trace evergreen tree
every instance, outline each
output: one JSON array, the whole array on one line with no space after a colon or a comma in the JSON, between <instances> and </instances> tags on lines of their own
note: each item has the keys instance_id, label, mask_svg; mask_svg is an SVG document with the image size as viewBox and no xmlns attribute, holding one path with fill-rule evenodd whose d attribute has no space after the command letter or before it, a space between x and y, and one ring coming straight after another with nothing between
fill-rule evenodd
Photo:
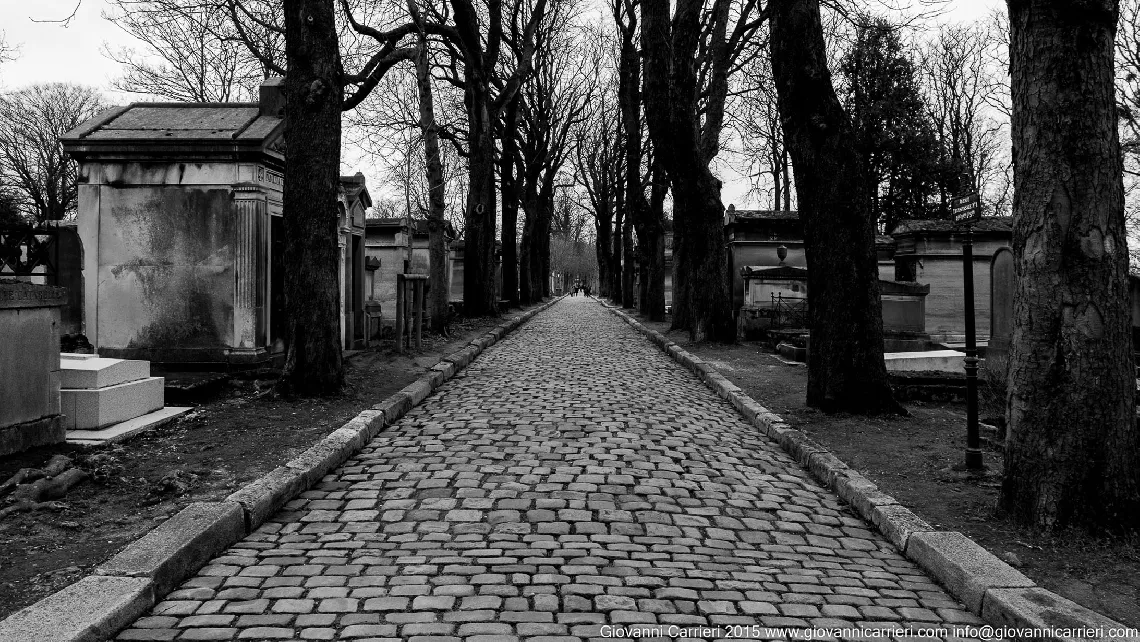
<instances>
[{"instance_id":1,"label":"evergreen tree","mask_svg":"<svg viewBox=\"0 0 1140 642\"><path fill-rule=\"evenodd\" d=\"M881 229L889 233L901 219L935 218L943 214L934 198L940 184L956 180L957 173L951 167L941 167L937 136L926 112L917 81L915 65L904 50L897 27L880 18L872 18L859 26L855 44L841 59L840 68L846 87L844 102L852 121L857 149L863 159L874 210Z\"/></svg>"}]
</instances>

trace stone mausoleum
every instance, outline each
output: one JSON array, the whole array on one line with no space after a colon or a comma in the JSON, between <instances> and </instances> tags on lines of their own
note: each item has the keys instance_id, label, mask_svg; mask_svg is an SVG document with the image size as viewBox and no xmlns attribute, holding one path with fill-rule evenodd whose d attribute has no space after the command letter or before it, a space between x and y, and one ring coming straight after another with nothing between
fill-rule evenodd
<instances>
[{"instance_id":1,"label":"stone mausoleum","mask_svg":"<svg viewBox=\"0 0 1140 642\"><path fill-rule=\"evenodd\" d=\"M901 222L890 236L876 238L885 329L899 337L899 348L926 334L935 342L955 344L964 340L962 242L962 228L946 220L915 220ZM806 298L806 260L803 248L803 228L797 211L738 210L730 204L725 214L725 234L732 276L734 309L740 314L742 329L766 325L760 308L772 308L771 299L774 293L783 299L785 307L792 305L797 296ZM991 302L990 282L991 261L998 251L1011 245L1011 227L1009 218L984 218L974 225L973 241L976 323L979 341L985 344L989 335Z\"/></svg>"},{"instance_id":2,"label":"stone mausoleum","mask_svg":"<svg viewBox=\"0 0 1140 642\"><path fill-rule=\"evenodd\" d=\"M926 330L935 341L951 344L965 342L965 332L962 246L964 227L947 220L910 220L900 222L892 234L896 242L894 260L896 281L921 283L930 285L930 293L926 301ZM972 226L973 276L977 340L984 344L990 337L991 295L991 265L998 251L1012 245L1012 225L1009 217L985 217Z\"/></svg>"},{"instance_id":3,"label":"stone mausoleum","mask_svg":"<svg viewBox=\"0 0 1140 642\"><path fill-rule=\"evenodd\" d=\"M100 356L239 368L269 361L283 349L283 278L282 193L285 158L283 82L277 77L262 84L259 103L137 103L105 111L61 138L66 151L79 162L79 233L83 247L85 332ZM346 347L353 347L363 337L364 211L370 204L362 175L342 179L339 218L341 255L342 336Z\"/></svg>"}]
</instances>

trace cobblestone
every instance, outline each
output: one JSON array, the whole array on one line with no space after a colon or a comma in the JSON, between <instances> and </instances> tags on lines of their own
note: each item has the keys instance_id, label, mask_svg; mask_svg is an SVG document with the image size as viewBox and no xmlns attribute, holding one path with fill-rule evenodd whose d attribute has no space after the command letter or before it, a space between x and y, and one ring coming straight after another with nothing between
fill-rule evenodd
<instances>
[{"instance_id":1,"label":"cobblestone","mask_svg":"<svg viewBox=\"0 0 1140 642\"><path fill-rule=\"evenodd\" d=\"M697 379L593 300L569 297L504 338L351 458L206 567L118 636L118 640L365 639L496 641L517 639L579 641L605 636L604 626L677 628L658 639L705 639L723 635L726 626L852 626L874 622L930 627L979 622L851 510ZM697 628L720 626L716 635Z\"/></svg>"}]
</instances>

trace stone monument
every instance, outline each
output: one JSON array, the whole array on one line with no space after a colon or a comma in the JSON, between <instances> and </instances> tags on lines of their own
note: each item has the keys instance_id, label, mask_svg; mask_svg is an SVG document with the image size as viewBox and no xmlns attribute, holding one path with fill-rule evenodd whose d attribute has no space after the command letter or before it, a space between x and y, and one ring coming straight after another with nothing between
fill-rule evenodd
<instances>
[{"instance_id":1,"label":"stone monument","mask_svg":"<svg viewBox=\"0 0 1140 642\"><path fill-rule=\"evenodd\" d=\"M67 288L36 285L15 280L0 280L0 365L0 455L18 452L37 446L64 442L66 433L61 412L60 377L60 311L68 302Z\"/></svg>"}]
</instances>

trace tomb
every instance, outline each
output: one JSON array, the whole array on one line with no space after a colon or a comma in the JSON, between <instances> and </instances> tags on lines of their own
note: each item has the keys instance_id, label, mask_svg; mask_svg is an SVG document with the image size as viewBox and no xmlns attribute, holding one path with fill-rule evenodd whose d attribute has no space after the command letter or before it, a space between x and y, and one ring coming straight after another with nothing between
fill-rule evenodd
<instances>
[{"instance_id":1,"label":"tomb","mask_svg":"<svg viewBox=\"0 0 1140 642\"><path fill-rule=\"evenodd\" d=\"M141 431L161 425L188 411L189 407L164 407L164 377L152 377L148 361L113 359L91 354L78 354L64 353L61 357L61 405L68 444L95 445L123 439Z\"/></svg>"},{"instance_id":2,"label":"tomb","mask_svg":"<svg viewBox=\"0 0 1140 642\"><path fill-rule=\"evenodd\" d=\"M739 275L744 284L744 300L738 311L738 329L743 336L760 331L807 328L808 269L784 263L789 251L785 245L779 245L774 253L779 263L775 267L757 266L743 266ZM925 330L925 300L930 290L928 285L879 279L884 331L884 344L887 352L925 350L931 341Z\"/></svg>"},{"instance_id":3,"label":"tomb","mask_svg":"<svg viewBox=\"0 0 1140 642\"><path fill-rule=\"evenodd\" d=\"M928 284L931 288L925 307L925 325L933 340L956 347L965 341L964 296L962 250L963 227L947 220L912 220L900 222L892 235L897 244L894 259L897 281ZM985 345L989 338L991 302L989 271L995 252L1011 244L1012 234L1011 219L1003 217L985 217L973 225L973 266L975 294L975 317L979 345Z\"/></svg>"},{"instance_id":4,"label":"tomb","mask_svg":"<svg viewBox=\"0 0 1140 642\"><path fill-rule=\"evenodd\" d=\"M739 310L746 300L745 267L755 273L759 269L777 267L782 265L794 268L806 268L807 264L803 246L803 226L797 211L761 210L738 210L730 204L725 214L725 238L728 248L729 269L732 275L733 310ZM785 255L781 259L776 250L782 245L785 249Z\"/></svg>"},{"instance_id":5,"label":"tomb","mask_svg":"<svg viewBox=\"0 0 1140 642\"><path fill-rule=\"evenodd\" d=\"M284 96L282 79L273 77L262 84L259 103L138 103L109 109L60 138L65 150L79 162L78 228L83 247L83 310L87 337L103 357L157 361L168 367L220 369L257 366L281 357L283 349L284 260L282 222ZM338 218L343 346L361 346L364 332L364 212L371 203L361 174L341 178Z\"/></svg>"}]
</instances>

